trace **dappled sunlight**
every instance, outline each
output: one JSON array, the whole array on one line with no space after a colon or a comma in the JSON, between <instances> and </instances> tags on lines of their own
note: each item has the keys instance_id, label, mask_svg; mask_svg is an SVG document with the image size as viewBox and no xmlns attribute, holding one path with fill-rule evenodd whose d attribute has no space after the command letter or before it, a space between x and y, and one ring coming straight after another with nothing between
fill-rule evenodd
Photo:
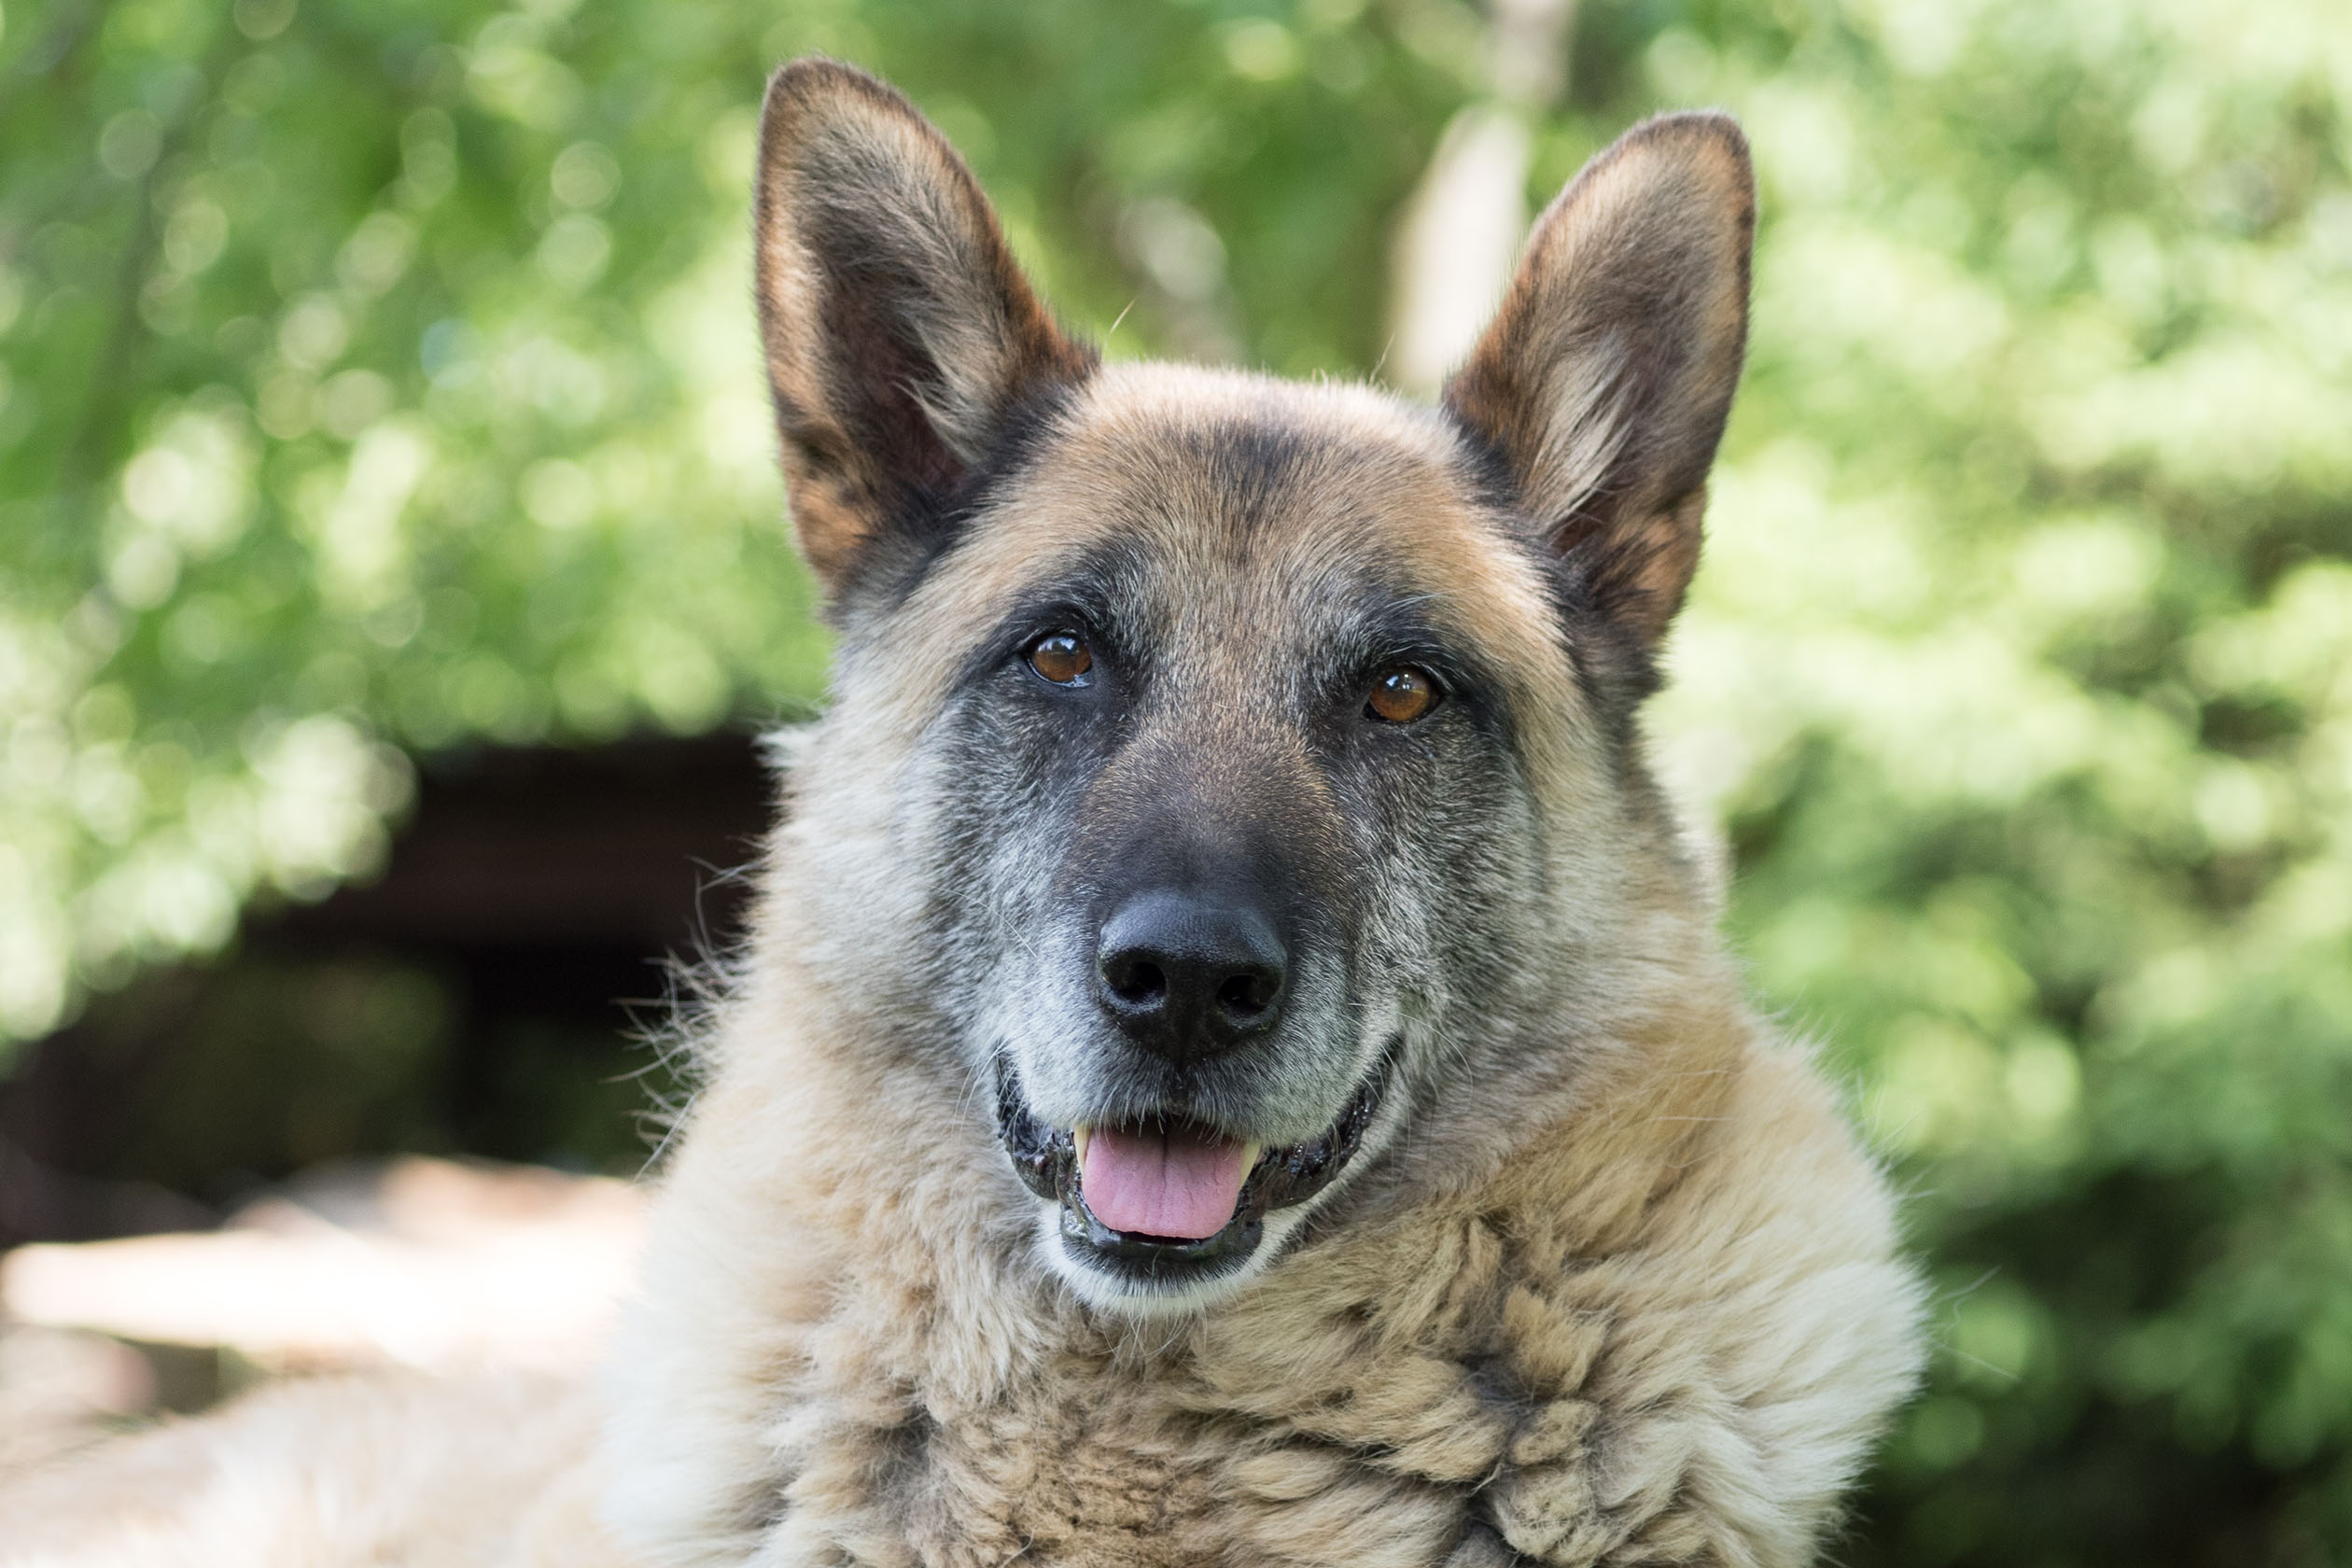
<instances>
[{"instance_id":1,"label":"dappled sunlight","mask_svg":"<svg viewBox=\"0 0 2352 1568\"><path fill-rule=\"evenodd\" d=\"M44 1327L93 1330L141 1342L230 1350L266 1368L315 1370L385 1362L443 1372L493 1366L577 1371L594 1360L628 1283L643 1228L639 1197L626 1183L522 1168L477 1167L411 1157L375 1168L329 1169L245 1208L217 1232L20 1248L0 1260L0 1307L12 1321Z\"/></svg>"},{"instance_id":2,"label":"dappled sunlight","mask_svg":"<svg viewBox=\"0 0 2352 1568\"><path fill-rule=\"evenodd\" d=\"M749 210L762 72L787 54L823 49L890 74L964 147L1054 307L1117 359L1167 352L1432 389L1501 285L1513 226L1621 128L1656 108L1720 104L1743 117L1761 182L1751 356L1711 496L1707 549L1648 721L1661 772L1732 866L1725 925L1759 990L1841 1073L1863 1133L1897 1170L1941 1293L1935 1386L1901 1423L1845 1561L1996 1562L2031 1537L2049 1561L2324 1561L2352 1546L2352 33L2339 0L1794 0L1771 7L1477 7L1460 0L974 7L800 0L778 8L144 0L76 21L7 7L0 231L0 1059L157 965L231 945L246 913L375 875L413 801L415 757L479 745L588 745L803 716L821 699L827 636L788 542L749 293ZM100 1258L234 1259L268 1273L287 1312L384 1307L408 1327L337 1328L339 1351L434 1364L466 1335L433 1301L474 1302L484 1324L548 1308L474 1253L249 1227ZM77 1339L39 1351L119 1403L121 1365ZM9 1295L80 1289L63 1254L10 1264ZM104 1289L227 1312L238 1291L154 1290L132 1263ZM161 1333L92 1306L43 1321Z\"/></svg>"}]
</instances>

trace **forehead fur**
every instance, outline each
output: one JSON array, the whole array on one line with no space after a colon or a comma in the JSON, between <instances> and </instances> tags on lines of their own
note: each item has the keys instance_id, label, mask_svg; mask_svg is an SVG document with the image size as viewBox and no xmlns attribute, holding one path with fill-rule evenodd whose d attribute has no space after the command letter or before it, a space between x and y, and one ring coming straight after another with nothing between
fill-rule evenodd
<instances>
[{"instance_id":1,"label":"forehead fur","mask_svg":"<svg viewBox=\"0 0 2352 1568\"><path fill-rule=\"evenodd\" d=\"M1187 366L1131 364L1104 367L1084 384L959 540L897 609L886 616L893 700L933 710L978 640L993 633L1008 611L1087 554L1112 547L1150 559L1162 580L1183 583L1186 599L1243 603L1274 619L1259 631L1314 622L1315 596L1344 581L1378 579L1418 599L1421 613L1505 681L1513 709L1572 722L1583 708L1566 642L1531 537L1484 496L1476 454L1446 416L1358 384L1300 383Z\"/></svg>"}]
</instances>

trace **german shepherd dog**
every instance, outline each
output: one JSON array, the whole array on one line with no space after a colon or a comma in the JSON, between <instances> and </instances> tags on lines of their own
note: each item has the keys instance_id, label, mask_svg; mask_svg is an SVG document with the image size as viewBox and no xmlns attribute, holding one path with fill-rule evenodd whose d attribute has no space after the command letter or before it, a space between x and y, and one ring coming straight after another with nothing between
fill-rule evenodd
<instances>
[{"instance_id":1,"label":"german shepherd dog","mask_svg":"<svg viewBox=\"0 0 2352 1568\"><path fill-rule=\"evenodd\" d=\"M615 1517L662 1561L1164 1564L1803 1561L1915 1365L1915 1281L1895 1257L1888 1199L1808 1062L1757 1019L1715 936L1709 890L1645 761L1639 711L1700 553L1703 489L1743 359L1755 195L1743 135L1717 114L1654 119L1597 157L1540 218L1501 311L1434 411L1365 387L1099 359L1040 306L965 165L903 97L854 69L813 60L784 68L767 93L756 203L757 294L794 522L840 632L833 705L793 771L754 933L718 1014L708 1067L657 1222L651 1294L619 1358Z\"/></svg>"},{"instance_id":2,"label":"german shepherd dog","mask_svg":"<svg viewBox=\"0 0 2352 1568\"><path fill-rule=\"evenodd\" d=\"M662 1184L644 1285L605 1382L609 1439L551 1498L605 1522L549 1561L966 1568L1016 1561L1085 1566L1804 1563L1918 1363L1918 1283L1897 1253L1889 1197L1805 1054L1758 1021L1715 934L1713 894L1645 762L1640 711L1700 553L1704 485L1743 362L1755 194L1741 132L1712 113L1652 119L1595 158L1539 219L1504 304L1435 409L1373 388L1165 365L1108 364L1057 325L1022 278L974 178L906 99L851 67L804 60L770 84L757 175L757 299L795 526L839 636L833 705L795 754L748 944L725 973L698 1048L706 1074Z\"/></svg>"}]
</instances>

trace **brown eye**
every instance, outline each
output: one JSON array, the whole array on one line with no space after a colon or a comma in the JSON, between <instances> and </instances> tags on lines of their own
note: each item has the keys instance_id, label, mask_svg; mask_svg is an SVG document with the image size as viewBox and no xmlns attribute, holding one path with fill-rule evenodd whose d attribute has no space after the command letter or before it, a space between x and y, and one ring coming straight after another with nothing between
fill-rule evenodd
<instances>
[{"instance_id":1,"label":"brown eye","mask_svg":"<svg viewBox=\"0 0 2352 1568\"><path fill-rule=\"evenodd\" d=\"M1091 651L1085 642L1074 633L1066 631L1046 635L1029 645L1025 655L1029 665L1046 680L1064 685L1074 684L1091 669L1093 663Z\"/></svg>"},{"instance_id":2,"label":"brown eye","mask_svg":"<svg viewBox=\"0 0 2352 1568\"><path fill-rule=\"evenodd\" d=\"M1365 708L1367 716L1386 722L1403 724L1422 718L1437 705L1440 694L1435 679L1425 670L1405 665L1386 671L1376 681Z\"/></svg>"}]
</instances>

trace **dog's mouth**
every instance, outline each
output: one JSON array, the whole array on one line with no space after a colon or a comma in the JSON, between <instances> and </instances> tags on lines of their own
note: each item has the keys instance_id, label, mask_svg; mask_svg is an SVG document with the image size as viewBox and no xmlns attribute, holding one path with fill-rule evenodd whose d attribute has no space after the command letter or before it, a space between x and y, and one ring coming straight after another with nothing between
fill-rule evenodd
<instances>
[{"instance_id":1,"label":"dog's mouth","mask_svg":"<svg viewBox=\"0 0 2352 1568\"><path fill-rule=\"evenodd\" d=\"M1074 1256L1141 1287L1176 1287L1231 1272L1259 1250L1267 1214L1303 1203L1327 1187L1357 1152L1379 1107L1389 1077L1387 1057L1358 1087L1328 1128L1303 1142L1268 1148L1182 1116L1145 1117L1120 1124L1053 1127L1035 1117L1007 1070L1000 1071L1000 1135L1021 1179L1033 1193L1059 1206L1061 1244Z\"/></svg>"}]
</instances>

